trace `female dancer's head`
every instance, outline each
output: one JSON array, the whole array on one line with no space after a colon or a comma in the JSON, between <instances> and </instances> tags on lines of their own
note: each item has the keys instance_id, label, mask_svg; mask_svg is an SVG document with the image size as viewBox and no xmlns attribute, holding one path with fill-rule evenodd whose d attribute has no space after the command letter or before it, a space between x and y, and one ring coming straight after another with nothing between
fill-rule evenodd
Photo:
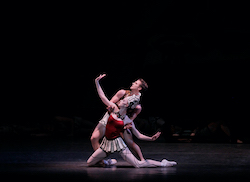
<instances>
[{"instance_id":1,"label":"female dancer's head","mask_svg":"<svg viewBox=\"0 0 250 182\"><path fill-rule=\"evenodd\" d=\"M128 101L128 100L125 96L125 98L121 100L116 104L118 105L120 109L123 108L127 108L129 106Z\"/></svg>"}]
</instances>

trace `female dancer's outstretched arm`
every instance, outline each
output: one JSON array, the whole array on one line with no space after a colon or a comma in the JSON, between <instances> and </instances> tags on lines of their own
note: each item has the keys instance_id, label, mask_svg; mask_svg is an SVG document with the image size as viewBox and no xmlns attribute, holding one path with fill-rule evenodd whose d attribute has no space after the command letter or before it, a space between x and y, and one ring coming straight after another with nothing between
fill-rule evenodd
<instances>
[{"instance_id":1,"label":"female dancer's outstretched arm","mask_svg":"<svg viewBox=\"0 0 250 182\"><path fill-rule=\"evenodd\" d=\"M125 125L125 129L131 129L132 132L138 139L148 141L155 141L161 134L161 132L157 132L156 134L151 137L144 135L137 130L137 128L136 128L134 123L130 118L126 117L125 117L124 121Z\"/></svg>"},{"instance_id":2,"label":"female dancer's outstretched arm","mask_svg":"<svg viewBox=\"0 0 250 182\"><path fill-rule=\"evenodd\" d=\"M157 132L156 134L151 137L144 135L138 131L136 127L135 128L134 123L132 127L132 132L138 139L148 141L155 141L158 137L159 139L159 137L161 134L161 132Z\"/></svg>"},{"instance_id":3,"label":"female dancer's outstretched arm","mask_svg":"<svg viewBox=\"0 0 250 182\"><path fill-rule=\"evenodd\" d=\"M116 107L116 105L112 102L109 100L108 100L101 87L99 81L100 80L107 75L105 74L103 74L101 75L95 79L95 82L98 94L102 101L106 106Z\"/></svg>"}]
</instances>

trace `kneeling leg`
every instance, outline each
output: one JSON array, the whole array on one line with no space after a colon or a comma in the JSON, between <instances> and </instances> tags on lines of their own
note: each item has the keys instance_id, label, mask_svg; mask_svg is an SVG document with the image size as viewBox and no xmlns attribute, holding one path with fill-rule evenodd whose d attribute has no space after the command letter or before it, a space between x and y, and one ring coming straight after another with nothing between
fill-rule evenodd
<instances>
[{"instance_id":1,"label":"kneeling leg","mask_svg":"<svg viewBox=\"0 0 250 182\"><path fill-rule=\"evenodd\" d=\"M90 166L92 166L96 164L100 161L104 159L106 157L107 157L106 151L105 153L101 148L98 148L89 158L87 161L87 165Z\"/></svg>"}]
</instances>

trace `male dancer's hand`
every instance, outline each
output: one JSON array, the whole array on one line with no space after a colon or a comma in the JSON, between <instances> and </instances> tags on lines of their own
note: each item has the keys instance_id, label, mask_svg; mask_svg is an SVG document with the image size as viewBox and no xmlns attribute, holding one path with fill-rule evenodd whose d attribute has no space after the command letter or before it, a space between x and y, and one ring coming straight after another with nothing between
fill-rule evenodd
<instances>
[{"instance_id":1,"label":"male dancer's hand","mask_svg":"<svg viewBox=\"0 0 250 182\"><path fill-rule=\"evenodd\" d=\"M113 112L114 108L115 107L109 106L106 108L109 114Z\"/></svg>"}]
</instances>

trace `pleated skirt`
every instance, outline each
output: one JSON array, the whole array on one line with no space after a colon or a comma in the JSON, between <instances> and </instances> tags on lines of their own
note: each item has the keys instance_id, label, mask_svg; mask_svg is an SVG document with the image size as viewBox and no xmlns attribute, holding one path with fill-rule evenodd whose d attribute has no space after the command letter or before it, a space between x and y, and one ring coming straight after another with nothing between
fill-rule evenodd
<instances>
[{"instance_id":1,"label":"pleated skirt","mask_svg":"<svg viewBox=\"0 0 250 182\"><path fill-rule=\"evenodd\" d=\"M105 137L104 137L100 146L101 149L108 153L112 153L117 152L124 150L127 146L121 137L115 138L117 139L109 140Z\"/></svg>"}]
</instances>

